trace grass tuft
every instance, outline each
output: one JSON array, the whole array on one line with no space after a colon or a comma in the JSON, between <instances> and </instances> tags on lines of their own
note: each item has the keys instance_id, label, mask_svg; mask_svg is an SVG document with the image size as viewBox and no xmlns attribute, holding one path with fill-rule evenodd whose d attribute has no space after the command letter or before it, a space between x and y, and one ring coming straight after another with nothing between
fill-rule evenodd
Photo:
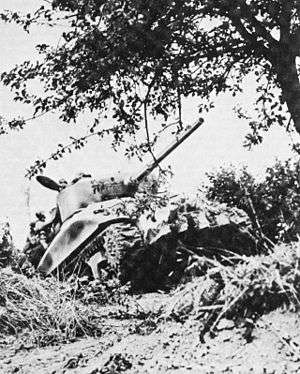
<instances>
[{"instance_id":1,"label":"grass tuft","mask_svg":"<svg viewBox=\"0 0 300 374\"><path fill-rule=\"evenodd\" d=\"M59 282L55 279L41 279L37 277L30 279L23 275L15 273L9 269L5 269L0 272L0 330L2 335L7 335L12 334L17 336L25 332L29 340L35 345L43 346L54 343L71 341L78 337L85 336L94 336L100 333L100 316L97 310L94 306L85 305L79 300L75 298L75 294L70 284Z\"/></svg>"}]
</instances>

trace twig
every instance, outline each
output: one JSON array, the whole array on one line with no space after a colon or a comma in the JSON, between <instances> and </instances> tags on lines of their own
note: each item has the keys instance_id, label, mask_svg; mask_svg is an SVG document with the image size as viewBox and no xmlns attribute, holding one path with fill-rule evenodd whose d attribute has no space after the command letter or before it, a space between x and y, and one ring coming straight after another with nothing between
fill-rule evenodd
<instances>
[{"instance_id":1,"label":"twig","mask_svg":"<svg viewBox=\"0 0 300 374\"><path fill-rule=\"evenodd\" d=\"M178 100L178 104L179 118L179 130L182 130L183 129L182 114L182 110L181 93L179 85L177 89Z\"/></svg>"},{"instance_id":2,"label":"twig","mask_svg":"<svg viewBox=\"0 0 300 374\"><path fill-rule=\"evenodd\" d=\"M219 315L216 319L214 323L210 329L210 332L211 334L221 319L226 313L227 312L231 309L233 305L235 305L238 300L247 292L247 288L245 288L236 298L232 300L232 301L228 306L223 308L223 309Z\"/></svg>"},{"instance_id":3,"label":"twig","mask_svg":"<svg viewBox=\"0 0 300 374\"><path fill-rule=\"evenodd\" d=\"M156 158L153 152L150 140L149 128L148 124L147 109L147 103L145 100L143 104L144 106L144 120L146 133L147 139L148 148L151 155L154 161L157 165L160 171L162 172L162 170L159 164L158 163Z\"/></svg>"}]
</instances>

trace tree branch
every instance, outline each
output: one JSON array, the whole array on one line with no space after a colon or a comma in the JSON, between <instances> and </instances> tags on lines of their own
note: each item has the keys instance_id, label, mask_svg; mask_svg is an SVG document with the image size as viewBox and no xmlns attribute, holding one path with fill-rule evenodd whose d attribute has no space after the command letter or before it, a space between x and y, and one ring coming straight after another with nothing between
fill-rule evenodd
<instances>
[{"instance_id":1,"label":"tree branch","mask_svg":"<svg viewBox=\"0 0 300 374\"><path fill-rule=\"evenodd\" d=\"M290 36L290 45L293 51L293 54L296 56L300 56L300 26L296 28Z\"/></svg>"},{"instance_id":2,"label":"tree branch","mask_svg":"<svg viewBox=\"0 0 300 374\"><path fill-rule=\"evenodd\" d=\"M271 50L270 50L263 45L263 44L258 41L254 34L250 33L247 29L242 23L240 18L234 15L231 15L230 18L237 31L238 31L244 40L248 41L254 47L256 47L256 49L259 52L266 58L269 60L272 58ZM260 47L258 49L257 46L258 46Z\"/></svg>"},{"instance_id":3,"label":"tree branch","mask_svg":"<svg viewBox=\"0 0 300 374\"><path fill-rule=\"evenodd\" d=\"M250 6L246 4L245 0L237 0L238 5L241 7L242 14L244 17L255 30L256 34L261 37L268 42L271 47L276 47L278 44L277 40L272 37L272 36L264 26L255 16L251 10Z\"/></svg>"},{"instance_id":4,"label":"tree branch","mask_svg":"<svg viewBox=\"0 0 300 374\"><path fill-rule=\"evenodd\" d=\"M149 128L148 124L147 109L147 103L145 100L143 104L144 106L144 120L146 133L148 146L149 151L154 161L158 166L161 169L157 161L156 157L153 152L150 139Z\"/></svg>"},{"instance_id":5,"label":"tree branch","mask_svg":"<svg viewBox=\"0 0 300 374\"><path fill-rule=\"evenodd\" d=\"M290 44L290 38L291 34L290 34L293 5L293 1L289 0L281 0L282 8L282 10L281 15L279 20L280 28L280 43L283 44Z\"/></svg>"},{"instance_id":6,"label":"tree branch","mask_svg":"<svg viewBox=\"0 0 300 374\"><path fill-rule=\"evenodd\" d=\"M85 142L92 137L98 136L101 137L106 132L107 134L111 132L113 132L113 128L107 128L109 129L99 131L94 133L83 136L79 138L75 138L69 137L73 140L69 143L64 145L59 144L57 150L44 160L39 160L35 162L35 164L28 169L25 175L25 177L30 179L36 174L46 167L46 164L51 160L57 160L63 155L61 154L66 153L67 150L71 153L72 146L76 149L79 149L83 146L78 144L83 143Z\"/></svg>"},{"instance_id":7,"label":"tree branch","mask_svg":"<svg viewBox=\"0 0 300 374\"><path fill-rule=\"evenodd\" d=\"M183 129L182 114L182 108L181 93L179 83L178 85L177 91L178 99L178 106L179 122L178 120L179 126L179 130L182 130Z\"/></svg>"}]
</instances>

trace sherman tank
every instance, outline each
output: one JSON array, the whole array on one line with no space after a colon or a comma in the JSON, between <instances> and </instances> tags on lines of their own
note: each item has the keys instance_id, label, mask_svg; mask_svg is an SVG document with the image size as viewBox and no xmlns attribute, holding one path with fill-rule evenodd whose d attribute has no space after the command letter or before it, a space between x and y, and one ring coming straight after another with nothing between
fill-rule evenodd
<instances>
[{"instance_id":1,"label":"sherman tank","mask_svg":"<svg viewBox=\"0 0 300 374\"><path fill-rule=\"evenodd\" d=\"M102 278L108 275L117 276L122 284L130 281L135 287L149 290L166 287L179 281L191 260L192 254L224 255L225 251L246 254L257 253L257 241L251 232L251 223L246 213L237 209L230 209L223 205L196 203L191 204L176 198L169 202L160 218L150 222L147 218L138 219L130 213L130 205L134 203L134 197L141 183L160 163L167 156L201 125L197 124L189 130L149 166L143 170L136 176L126 180L118 176L96 181L89 175L82 174L68 184L64 181L57 182L45 176L38 176L37 181L45 187L57 191L57 205L49 221L38 222L34 231L41 238L38 242L39 250L34 262L38 271L46 275L55 274L62 279L73 275L94 278Z\"/></svg>"}]
</instances>

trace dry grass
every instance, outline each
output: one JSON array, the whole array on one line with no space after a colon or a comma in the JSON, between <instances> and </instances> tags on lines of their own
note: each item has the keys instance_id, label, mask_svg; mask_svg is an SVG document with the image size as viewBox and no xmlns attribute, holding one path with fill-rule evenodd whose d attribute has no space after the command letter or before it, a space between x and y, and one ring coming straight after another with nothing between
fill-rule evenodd
<instances>
[{"instance_id":1,"label":"dry grass","mask_svg":"<svg viewBox=\"0 0 300 374\"><path fill-rule=\"evenodd\" d=\"M300 258L299 253L300 243L288 246L284 245L276 247L270 255L245 257L232 254L232 259L235 265L229 266L222 265L219 261L198 257L193 264L193 269L205 266L209 269L205 276L194 278L189 282L176 289L167 304L163 309L162 317L183 320L193 317L203 321L203 332L213 331L223 317L229 318L237 322L250 319L254 321L260 316L278 307L286 306L293 309L299 309L300 303Z\"/></svg>"},{"instance_id":2,"label":"dry grass","mask_svg":"<svg viewBox=\"0 0 300 374\"><path fill-rule=\"evenodd\" d=\"M201 328L200 337L209 332L213 332L223 317L230 318L235 322L255 320L264 314L278 307L286 306L293 309L298 309L300 305L300 258L299 253L300 243L288 246L284 245L276 247L270 255L245 257L232 254L232 265L228 266L216 260L193 255L194 261L187 270L189 281L181 285L168 296L168 301L161 304L161 308L152 313L156 324L160 320L172 318L182 321L192 318L200 321ZM70 283L60 282L55 279L41 279L37 277L29 279L23 275L17 274L7 269L0 272L0 330L2 335L12 334L17 335L26 333L29 340L36 345L45 345L53 343L71 341L81 336L93 336L98 333L103 325L103 315L100 310L99 304L84 303L85 298L82 292L96 292L82 288L81 293L74 289L76 282ZM199 277L190 277L193 270L206 268L206 275ZM116 304L121 305L122 297L113 300ZM104 292L100 286L99 293L108 292L112 296L110 288ZM134 300L134 296L126 295L130 300ZM75 295L82 295L80 300Z\"/></svg>"},{"instance_id":3,"label":"dry grass","mask_svg":"<svg viewBox=\"0 0 300 374\"><path fill-rule=\"evenodd\" d=\"M66 283L61 283L54 279L50 279L42 280L37 277L29 279L23 275L17 274L8 269L0 271L0 330L2 335L12 334L17 335L24 332L28 335L28 339L33 343L41 346L53 343L71 341L80 336L99 334L100 318L97 309L90 306L85 305L75 298L71 285Z\"/></svg>"}]
</instances>

